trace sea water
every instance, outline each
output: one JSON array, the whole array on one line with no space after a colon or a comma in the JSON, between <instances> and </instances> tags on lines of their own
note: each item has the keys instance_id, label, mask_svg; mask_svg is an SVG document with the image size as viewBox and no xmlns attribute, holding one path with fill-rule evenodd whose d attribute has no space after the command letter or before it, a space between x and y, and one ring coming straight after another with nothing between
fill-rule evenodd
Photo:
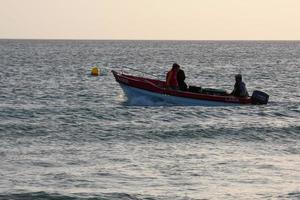
<instances>
[{"instance_id":1,"label":"sea water","mask_svg":"<svg viewBox=\"0 0 300 200\"><path fill-rule=\"evenodd\" d=\"M68 199L172 199L300 199L300 41L49 41L27 40L0 40L0 199L22 200L49 199L53 200ZM255 90L262 90L270 95L269 105L212 107L198 106L174 106L142 97L129 102L109 70L125 70L124 66L145 72L141 73L128 70L128 73L165 80L165 74L174 62L180 64L187 77L186 82L191 85L224 89L231 91L234 84L234 75L241 72L250 94ZM94 77L89 74L92 66L98 66L101 70L101 76Z\"/></svg>"}]
</instances>

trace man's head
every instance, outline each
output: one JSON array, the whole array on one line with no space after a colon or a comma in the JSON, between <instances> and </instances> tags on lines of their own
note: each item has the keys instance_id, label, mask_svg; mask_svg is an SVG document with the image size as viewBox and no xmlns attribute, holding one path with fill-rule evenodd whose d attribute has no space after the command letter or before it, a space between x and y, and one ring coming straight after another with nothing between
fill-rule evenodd
<instances>
[{"instance_id":1,"label":"man's head","mask_svg":"<svg viewBox=\"0 0 300 200\"><path fill-rule=\"evenodd\" d=\"M241 82L242 80L242 75L241 74L237 74L236 76L235 74L235 78L236 82Z\"/></svg>"},{"instance_id":2,"label":"man's head","mask_svg":"<svg viewBox=\"0 0 300 200\"><path fill-rule=\"evenodd\" d=\"M179 65L176 63L175 62L172 66L172 69L177 70L181 69L180 68L180 65Z\"/></svg>"}]
</instances>

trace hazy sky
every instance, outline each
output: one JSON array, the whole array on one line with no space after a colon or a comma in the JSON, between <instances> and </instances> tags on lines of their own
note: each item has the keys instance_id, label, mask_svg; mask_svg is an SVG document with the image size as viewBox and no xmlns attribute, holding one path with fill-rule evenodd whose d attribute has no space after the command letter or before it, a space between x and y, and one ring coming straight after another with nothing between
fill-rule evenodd
<instances>
[{"instance_id":1,"label":"hazy sky","mask_svg":"<svg viewBox=\"0 0 300 200\"><path fill-rule=\"evenodd\" d=\"M300 0L0 0L0 38L73 39L160 39L201 40L300 40Z\"/></svg>"}]
</instances>

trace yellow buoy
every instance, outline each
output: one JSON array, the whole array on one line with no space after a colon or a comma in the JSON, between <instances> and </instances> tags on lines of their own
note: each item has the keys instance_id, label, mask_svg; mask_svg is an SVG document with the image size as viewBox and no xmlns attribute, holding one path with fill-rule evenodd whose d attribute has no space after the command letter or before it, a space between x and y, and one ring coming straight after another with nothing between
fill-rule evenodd
<instances>
[{"instance_id":1,"label":"yellow buoy","mask_svg":"<svg viewBox=\"0 0 300 200\"><path fill-rule=\"evenodd\" d=\"M100 74L100 68L99 70L96 66L94 67L93 67L91 71L91 75L95 76L99 76Z\"/></svg>"}]
</instances>

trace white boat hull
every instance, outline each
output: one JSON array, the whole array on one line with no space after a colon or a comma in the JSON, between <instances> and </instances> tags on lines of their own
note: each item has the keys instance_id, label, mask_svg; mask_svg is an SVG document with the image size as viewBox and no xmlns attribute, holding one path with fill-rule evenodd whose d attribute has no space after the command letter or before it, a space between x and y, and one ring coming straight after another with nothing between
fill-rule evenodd
<instances>
[{"instance_id":1,"label":"white boat hull","mask_svg":"<svg viewBox=\"0 0 300 200\"><path fill-rule=\"evenodd\" d=\"M237 104L222 102L193 99L168 95L151 92L146 90L140 89L123 84L119 83L129 101L132 102L133 99L143 97L149 98L151 100L160 101L164 102L168 104L178 105L189 106L220 106L237 105Z\"/></svg>"}]
</instances>

